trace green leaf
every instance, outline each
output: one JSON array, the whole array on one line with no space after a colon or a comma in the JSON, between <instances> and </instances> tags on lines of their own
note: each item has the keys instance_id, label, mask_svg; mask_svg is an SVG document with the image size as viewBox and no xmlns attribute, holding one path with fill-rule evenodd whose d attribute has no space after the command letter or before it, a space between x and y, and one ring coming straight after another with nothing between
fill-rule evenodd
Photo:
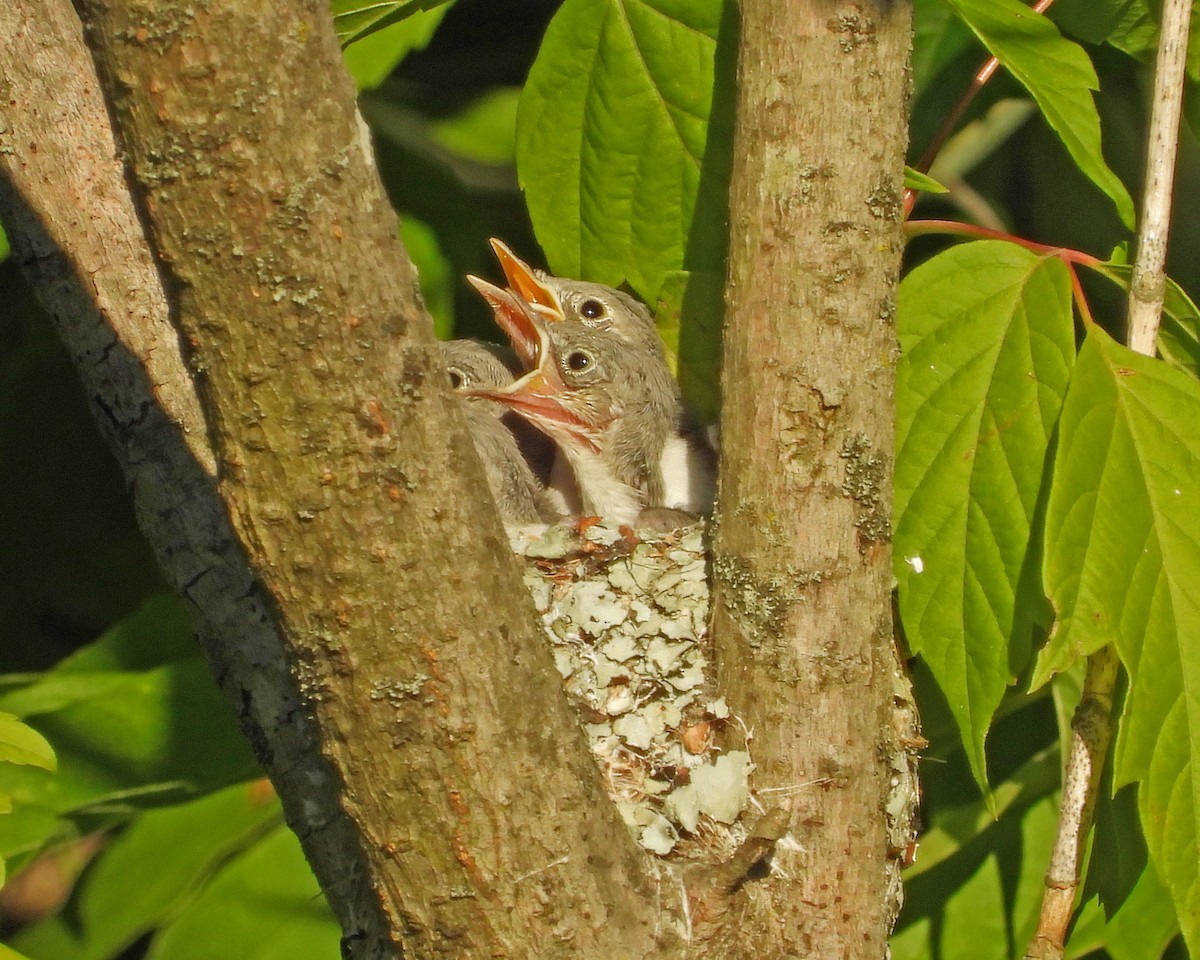
<instances>
[{"instance_id":1,"label":"green leaf","mask_svg":"<svg viewBox=\"0 0 1200 960\"><path fill-rule=\"evenodd\" d=\"M1094 899L1088 900L1078 911L1067 946L1067 957L1085 957L1102 948L1112 960L1145 960L1160 957L1168 944L1177 934L1179 926L1168 893L1150 865L1146 864L1121 906L1111 918L1106 919L1104 911Z\"/></svg>"},{"instance_id":2,"label":"green leaf","mask_svg":"<svg viewBox=\"0 0 1200 960\"><path fill-rule=\"evenodd\" d=\"M262 841L229 863L182 913L154 939L146 960L273 960L338 960L341 930L331 914L293 834L285 827L278 827Z\"/></svg>"},{"instance_id":3,"label":"green leaf","mask_svg":"<svg viewBox=\"0 0 1200 960\"><path fill-rule=\"evenodd\" d=\"M1200 882L1197 878L1197 837L1200 832L1200 764L1194 762L1200 740L1200 512L1196 508L1196 479L1200 474L1200 384L1164 363L1130 352L1093 327L1082 346L1063 411L1056 463L1047 509L1044 578L1058 621L1038 662L1035 683L1113 642L1131 679L1115 750L1117 786L1138 780L1140 817L1153 864L1171 894L1190 949L1200 947Z\"/></svg>"},{"instance_id":4,"label":"green leaf","mask_svg":"<svg viewBox=\"0 0 1200 960\"><path fill-rule=\"evenodd\" d=\"M941 0L916 0L914 7L914 21L912 63L914 102L939 77L945 67L955 60L970 43L971 34Z\"/></svg>"},{"instance_id":5,"label":"green leaf","mask_svg":"<svg viewBox=\"0 0 1200 960\"><path fill-rule=\"evenodd\" d=\"M724 308L724 278L723 274L701 271L678 271L665 274L655 316L658 329L685 400L704 422L716 422L720 408L720 381L721 326Z\"/></svg>"},{"instance_id":6,"label":"green leaf","mask_svg":"<svg viewBox=\"0 0 1200 960\"><path fill-rule=\"evenodd\" d=\"M1057 811L1058 751L1050 749L1037 756L995 789L999 810L994 817L983 800L933 811L929 829L918 850L916 866L905 873L905 905L890 947L893 960L1007 960L1019 954L1035 928L1045 869L1053 843Z\"/></svg>"},{"instance_id":7,"label":"green leaf","mask_svg":"<svg viewBox=\"0 0 1200 960\"><path fill-rule=\"evenodd\" d=\"M1161 2L1149 3L1144 0L1126 0L1121 5L1120 15L1111 24L1106 34L1107 43L1144 63L1154 63L1159 43L1161 15ZM1186 74L1192 81L1200 80L1200 11L1193 5L1186 58Z\"/></svg>"},{"instance_id":8,"label":"green leaf","mask_svg":"<svg viewBox=\"0 0 1200 960\"><path fill-rule=\"evenodd\" d=\"M410 52L422 49L428 44L446 11L447 6L438 6L433 9L415 12L404 19L367 34L360 35L344 49L344 60L360 91L377 87ZM374 9L379 4L371 4Z\"/></svg>"},{"instance_id":9,"label":"green leaf","mask_svg":"<svg viewBox=\"0 0 1200 960\"><path fill-rule=\"evenodd\" d=\"M23 929L13 942L32 958L69 958L73 960L102 960L116 955L179 911L230 858L262 839L265 832L279 824L282 816L275 795L261 781L234 786L189 803L149 811L139 816L99 854L73 895L69 910ZM147 864L155 865L152 874L147 874Z\"/></svg>"},{"instance_id":10,"label":"green leaf","mask_svg":"<svg viewBox=\"0 0 1200 960\"><path fill-rule=\"evenodd\" d=\"M932 177L906 165L904 169L904 188L933 193L947 193L948 189Z\"/></svg>"},{"instance_id":11,"label":"green leaf","mask_svg":"<svg viewBox=\"0 0 1200 960\"><path fill-rule=\"evenodd\" d=\"M439 245L437 236L429 226L412 216L401 216L400 235L405 248L417 270L422 297L434 321L436 336L444 340L452 336L454 323L454 289L455 281L450 264Z\"/></svg>"},{"instance_id":12,"label":"green leaf","mask_svg":"<svg viewBox=\"0 0 1200 960\"><path fill-rule=\"evenodd\" d=\"M447 150L480 162L495 164L514 164L516 154L516 118L520 94L519 88L501 87L487 92L470 103L456 114L431 122L430 127L431 137Z\"/></svg>"},{"instance_id":13,"label":"green leaf","mask_svg":"<svg viewBox=\"0 0 1200 960\"><path fill-rule=\"evenodd\" d=\"M1091 44L1101 44L1108 38L1134 4L1134 0L1058 0L1051 9L1050 16L1064 32Z\"/></svg>"},{"instance_id":14,"label":"green leaf","mask_svg":"<svg viewBox=\"0 0 1200 960\"><path fill-rule=\"evenodd\" d=\"M36 716L38 728L55 746L59 766L56 774L29 767L0 766L0 790L14 797L14 813L0 819L0 855L28 854L51 837L70 835L74 827L59 818L124 816L141 806L171 802L259 775L247 745L233 723L230 706L215 685L193 641L187 613L177 599L161 598L151 601L99 638L33 680L0 693L0 710L22 716Z\"/></svg>"},{"instance_id":15,"label":"green leaf","mask_svg":"<svg viewBox=\"0 0 1200 960\"><path fill-rule=\"evenodd\" d=\"M1168 277L1166 281L1166 288L1157 347L1162 358L1174 366L1188 373L1194 378L1200 379L1200 309L1177 282ZM1089 266L1128 292L1133 268L1129 263L1114 260Z\"/></svg>"},{"instance_id":16,"label":"green leaf","mask_svg":"<svg viewBox=\"0 0 1200 960\"><path fill-rule=\"evenodd\" d=\"M996 58L1032 95L1052 129L1057 133L1081 171L1113 201L1124 224L1132 230L1135 219L1133 203L1123 184L1107 165L1102 155L1100 122L1092 94L1099 87L1095 71L1085 51L1077 44L1062 37L1053 23L1018 0L946 0Z\"/></svg>"},{"instance_id":17,"label":"green leaf","mask_svg":"<svg viewBox=\"0 0 1200 960\"><path fill-rule=\"evenodd\" d=\"M43 736L12 714L0 712L0 762L31 765L53 772L56 768L56 759L53 749Z\"/></svg>"},{"instance_id":18,"label":"green leaf","mask_svg":"<svg viewBox=\"0 0 1200 960\"><path fill-rule=\"evenodd\" d=\"M450 1L448 0L332 0L331 7L337 37L343 48L421 12L431 10Z\"/></svg>"},{"instance_id":19,"label":"green leaf","mask_svg":"<svg viewBox=\"0 0 1200 960\"><path fill-rule=\"evenodd\" d=\"M702 189L706 210L724 209L725 172L705 167L720 163L705 154L709 145L716 58L724 5L722 0L566 0L549 25L520 102L517 131L517 166L535 230L554 273L587 278L617 286L627 281L646 302L655 302L666 274L683 269L723 271L725 229L704 230L707 247L689 252L689 240ZM727 147L727 137L714 138Z\"/></svg>"},{"instance_id":20,"label":"green leaf","mask_svg":"<svg viewBox=\"0 0 1200 960\"><path fill-rule=\"evenodd\" d=\"M2 225L0 225L0 262L3 262L8 256L10 252L10 247L8 239Z\"/></svg>"},{"instance_id":21,"label":"green leaf","mask_svg":"<svg viewBox=\"0 0 1200 960\"><path fill-rule=\"evenodd\" d=\"M983 741L993 715L1007 687L1028 659L1039 596L1034 585L1030 530L1042 485L1048 441L1056 422L1074 354L1069 273L1063 264L1000 241L986 241L954 247L914 270L900 285L898 323L902 354L897 373L897 456L895 476L895 564L901 617L911 648L928 663L956 719L977 782L986 787Z\"/></svg>"}]
</instances>

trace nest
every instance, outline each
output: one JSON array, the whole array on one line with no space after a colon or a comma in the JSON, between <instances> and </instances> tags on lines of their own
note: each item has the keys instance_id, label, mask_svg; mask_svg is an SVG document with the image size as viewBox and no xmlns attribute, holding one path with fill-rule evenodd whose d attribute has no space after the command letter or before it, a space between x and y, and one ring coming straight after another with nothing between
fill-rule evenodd
<instances>
[{"instance_id":1,"label":"nest","mask_svg":"<svg viewBox=\"0 0 1200 960\"><path fill-rule=\"evenodd\" d=\"M716 746L720 728L737 721L722 698L715 695L706 676L709 662L705 654L709 596L707 560L701 524L666 534L618 528L588 519L557 523L539 537L516 537L513 548L525 561L525 579L553 647L557 668L605 777L609 793L641 847L670 859L725 860L745 837L740 818L749 800L750 757L744 750L723 752Z\"/></svg>"}]
</instances>

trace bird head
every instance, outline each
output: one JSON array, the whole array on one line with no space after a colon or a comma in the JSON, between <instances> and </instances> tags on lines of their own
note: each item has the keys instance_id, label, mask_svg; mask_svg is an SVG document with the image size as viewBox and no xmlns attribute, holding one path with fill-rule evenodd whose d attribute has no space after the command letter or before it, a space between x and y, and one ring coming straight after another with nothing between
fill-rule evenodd
<instances>
[{"instance_id":1,"label":"bird head","mask_svg":"<svg viewBox=\"0 0 1200 960\"><path fill-rule=\"evenodd\" d=\"M609 330L626 343L662 356L662 348L653 319L647 307L629 294L599 283L556 277L530 266L518 257L500 240L493 238L491 244L505 275L509 289L503 289L472 275L467 278L491 305L497 321L509 336L516 351L529 369L536 364L537 341L532 338L525 317L535 316L549 325L556 323L577 323L596 330Z\"/></svg>"}]
</instances>

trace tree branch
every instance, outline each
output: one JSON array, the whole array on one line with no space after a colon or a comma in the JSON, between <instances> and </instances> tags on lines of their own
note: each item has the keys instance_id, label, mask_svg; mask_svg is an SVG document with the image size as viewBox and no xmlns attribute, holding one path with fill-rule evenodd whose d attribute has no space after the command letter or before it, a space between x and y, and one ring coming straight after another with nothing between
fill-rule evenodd
<instances>
[{"instance_id":1,"label":"tree branch","mask_svg":"<svg viewBox=\"0 0 1200 960\"><path fill-rule=\"evenodd\" d=\"M1131 349L1149 356L1155 356L1157 335L1166 289L1165 266L1179 125L1183 99L1188 40L1192 4L1186 0L1164 0L1153 95L1141 220L1138 231L1137 254L1131 279L1128 325L1128 342Z\"/></svg>"},{"instance_id":2,"label":"tree branch","mask_svg":"<svg viewBox=\"0 0 1200 960\"><path fill-rule=\"evenodd\" d=\"M104 228L82 229L98 208L96 195L57 196L57 174L29 164L34 152L69 153L65 118L30 105L59 102L95 135L109 122L68 0L19 0L0 11L6 92L4 217L19 257L53 311L128 477L142 525L167 573L193 607L198 633L345 929L349 957L432 956L452 941L457 956L636 957L652 951L655 937L646 868L612 806L572 716L493 508L461 487L484 491L483 475L456 408L444 395L445 376L373 165L324 2L257 4L87 3L85 16L177 325L188 345L188 377L159 294L129 312L120 294L130 276L153 277L153 260L125 213L130 243L114 249ZM126 190L113 147L97 138L76 159L98 161L73 181L115 196ZM52 48L66 56L49 91L41 74ZM197 383L213 444L206 450L191 389Z\"/></svg>"},{"instance_id":3,"label":"tree branch","mask_svg":"<svg viewBox=\"0 0 1200 960\"><path fill-rule=\"evenodd\" d=\"M839 9L818 0L797 3L743 2L735 159L731 199L732 238L723 361L724 410L719 502L715 537L713 626L722 689L751 729L756 789L813 784L791 796L790 834L774 852L775 877L754 894L755 917L771 913L774 921L741 936L758 952L851 957L883 957L894 909L887 888L900 869L883 818L892 779L888 757L908 756L892 720L893 675L900 670L892 646L889 545L896 343L892 321L901 250L902 170L906 125L909 12L907 5L871 1Z\"/></svg>"}]
</instances>

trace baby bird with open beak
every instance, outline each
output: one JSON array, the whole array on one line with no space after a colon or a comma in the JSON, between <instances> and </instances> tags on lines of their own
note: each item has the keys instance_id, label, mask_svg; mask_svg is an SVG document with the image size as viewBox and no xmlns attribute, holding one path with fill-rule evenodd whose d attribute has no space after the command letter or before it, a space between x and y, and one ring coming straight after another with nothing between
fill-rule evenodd
<instances>
[{"instance_id":1,"label":"baby bird with open beak","mask_svg":"<svg viewBox=\"0 0 1200 960\"><path fill-rule=\"evenodd\" d=\"M537 358L535 368L506 388L469 391L471 395L504 403L554 439L574 478L573 496L566 494L569 511L599 516L617 523L634 524L646 508L666 507L700 514L711 509L713 489L711 450L707 466L686 476L689 466L682 424L683 413L676 387L659 348L646 349L629 342L611 326L594 326L550 317L505 290L504 307L496 316L518 346L518 352Z\"/></svg>"},{"instance_id":2,"label":"baby bird with open beak","mask_svg":"<svg viewBox=\"0 0 1200 960\"><path fill-rule=\"evenodd\" d=\"M512 387L524 400L502 400L552 437L561 450L550 476L550 486L567 512L627 517L635 504L669 514L677 510L695 514L710 513L715 493L716 453L681 402L650 313L642 303L622 292L598 283L559 278L531 268L499 240L491 240L510 287L505 290L477 277L467 277L489 303L524 367L542 378L530 387L528 375ZM588 422L593 439L584 444L581 430L569 431L570 412ZM556 417L551 397L564 415Z\"/></svg>"},{"instance_id":3,"label":"baby bird with open beak","mask_svg":"<svg viewBox=\"0 0 1200 960\"><path fill-rule=\"evenodd\" d=\"M515 357L497 345L471 340L453 340L439 343L452 385L463 401L461 405L473 443L485 469L485 477L505 527L512 534L518 529L550 521L558 517L546 501L544 492L519 446L517 439L502 419L507 410L505 406L474 397L470 392L479 389L500 389L514 382Z\"/></svg>"}]
</instances>

